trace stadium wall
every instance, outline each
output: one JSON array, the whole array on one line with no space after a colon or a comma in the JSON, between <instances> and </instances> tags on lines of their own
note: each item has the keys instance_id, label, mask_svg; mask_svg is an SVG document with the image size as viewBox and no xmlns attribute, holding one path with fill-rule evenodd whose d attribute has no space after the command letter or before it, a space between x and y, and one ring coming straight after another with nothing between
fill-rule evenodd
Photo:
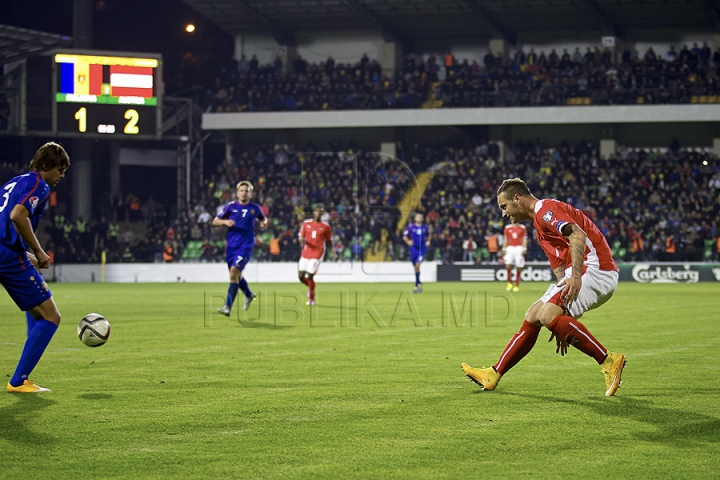
<instances>
[{"instance_id":1,"label":"stadium wall","mask_svg":"<svg viewBox=\"0 0 720 480\"><path fill-rule=\"evenodd\" d=\"M227 266L223 263L122 263L118 264L108 264L103 267L99 264L73 264L57 265L43 273L46 280L67 283L98 282L103 281L111 283L168 283L181 282L226 283L228 278ZM414 271L411 262L324 262L315 278L318 283L337 283L414 282ZM299 283L297 275L297 263L267 263L249 262L242 275L251 283ZM433 262L426 262L421 270L421 282L435 282L437 263Z\"/></svg>"},{"instance_id":2,"label":"stadium wall","mask_svg":"<svg viewBox=\"0 0 720 480\"><path fill-rule=\"evenodd\" d=\"M100 264L78 264L58 265L43 273L47 280L68 283L100 282L119 283L173 283L177 282L222 283L227 282L227 266L221 263L128 263L124 264L106 264L104 270ZM720 264L700 263L638 263L634 264L619 264L620 281L644 283L691 283L720 281ZM410 262L367 262L357 263L345 262L337 263L325 262L316 276L318 283L367 283L384 282L411 283L415 280ZM421 280L425 283L441 281L488 282L507 282L507 274L504 265L483 265L463 264L441 265L436 262L426 262L421 270ZM250 283L297 283L297 263L251 263L244 270L244 276ZM521 273L522 282L553 283L554 276L547 262L529 262Z\"/></svg>"},{"instance_id":3,"label":"stadium wall","mask_svg":"<svg viewBox=\"0 0 720 480\"><path fill-rule=\"evenodd\" d=\"M305 128L412 127L429 126L494 125L543 125L648 123L652 124L672 122L720 122L720 109L715 104L667 105L585 106L488 108L406 109L384 110L281 112L227 113L203 113L202 128L206 130L243 130Z\"/></svg>"}]
</instances>

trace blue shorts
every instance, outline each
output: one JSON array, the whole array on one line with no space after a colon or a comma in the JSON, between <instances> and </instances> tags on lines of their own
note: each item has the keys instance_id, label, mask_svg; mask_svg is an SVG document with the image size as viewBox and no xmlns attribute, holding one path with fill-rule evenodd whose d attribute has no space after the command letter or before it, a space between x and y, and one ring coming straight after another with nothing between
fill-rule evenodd
<instances>
[{"instance_id":1,"label":"blue shorts","mask_svg":"<svg viewBox=\"0 0 720 480\"><path fill-rule=\"evenodd\" d=\"M411 247L412 248L409 249L410 259L413 264L420 263L424 260L426 252L428 251L426 249L422 250L419 250Z\"/></svg>"},{"instance_id":2,"label":"blue shorts","mask_svg":"<svg viewBox=\"0 0 720 480\"><path fill-rule=\"evenodd\" d=\"M41 274L30 261L25 253L21 254L0 245L0 282L21 311L28 311L41 304L53 296Z\"/></svg>"},{"instance_id":3,"label":"blue shorts","mask_svg":"<svg viewBox=\"0 0 720 480\"><path fill-rule=\"evenodd\" d=\"M227 250L226 255L226 260L229 270L232 266L236 268L242 272L249 261L252 257L253 253L253 248L247 249L246 247L241 249L231 250Z\"/></svg>"}]
</instances>

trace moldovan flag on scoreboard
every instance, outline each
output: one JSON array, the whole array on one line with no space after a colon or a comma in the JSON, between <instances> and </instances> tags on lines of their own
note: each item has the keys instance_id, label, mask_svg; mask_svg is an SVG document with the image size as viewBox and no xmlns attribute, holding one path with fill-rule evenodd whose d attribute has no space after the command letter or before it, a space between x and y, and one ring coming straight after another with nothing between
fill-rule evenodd
<instances>
[{"instance_id":1,"label":"moldovan flag on scoreboard","mask_svg":"<svg viewBox=\"0 0 720 480\"><path fill-rule=\"evenodd\" d=\"M79 62L75 63L60 63L60 85L59 92L65 94L88 95L101 95L101 87L103 79L103 66L99 64L90 64L86 62Z\"/></svg>"},{"instance_id":2,"label":"moldovan flag on scoreboard","mask_svg":"<svg viewBox=\"0 0 720 480\"><path fill-rule=\"evenodd\" d=\"M110 65L110 76L111 96L115 97L126 96L140 97L149 98L153 97L153 69L148 67L141 67L118 65Z\"/></svg>"}]
</instances>

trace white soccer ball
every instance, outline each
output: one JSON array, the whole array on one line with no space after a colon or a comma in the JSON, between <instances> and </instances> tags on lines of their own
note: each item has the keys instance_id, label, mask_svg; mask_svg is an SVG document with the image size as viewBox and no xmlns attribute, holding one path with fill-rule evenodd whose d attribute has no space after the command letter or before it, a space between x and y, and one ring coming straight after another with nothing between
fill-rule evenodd
<instances>
[{"instance_id":1,"label":"white soccer ball","mask_svg":"<svg viewBox=\"0 0 720 480\"><path fill-rule=\"evenodd\" d=\"M77 330L79 339L86 345L92 347L98 347L106 343L110 334L110 325L106 318L99 314L95 313L91 313L87 315L79 322Z\"/></svg>"}]
</instances>

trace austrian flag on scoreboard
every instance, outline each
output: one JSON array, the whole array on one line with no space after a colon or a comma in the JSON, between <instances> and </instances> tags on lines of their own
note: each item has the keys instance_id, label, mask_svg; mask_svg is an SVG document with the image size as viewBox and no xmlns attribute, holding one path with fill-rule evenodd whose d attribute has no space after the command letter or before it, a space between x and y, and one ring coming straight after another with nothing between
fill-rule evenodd
<instances>
[{"instance_id":1,"label":"austrian flag on scoreboard","mask_svg":"<svg viewBox=\"0 0 720 480\"><path fill-rule=\"evenodd\" d=\"M149 98L153 97L153 68L118 65L110 65L110 79L111 93L112 97L128 96Z\"/></svg>"}]
</instances>

